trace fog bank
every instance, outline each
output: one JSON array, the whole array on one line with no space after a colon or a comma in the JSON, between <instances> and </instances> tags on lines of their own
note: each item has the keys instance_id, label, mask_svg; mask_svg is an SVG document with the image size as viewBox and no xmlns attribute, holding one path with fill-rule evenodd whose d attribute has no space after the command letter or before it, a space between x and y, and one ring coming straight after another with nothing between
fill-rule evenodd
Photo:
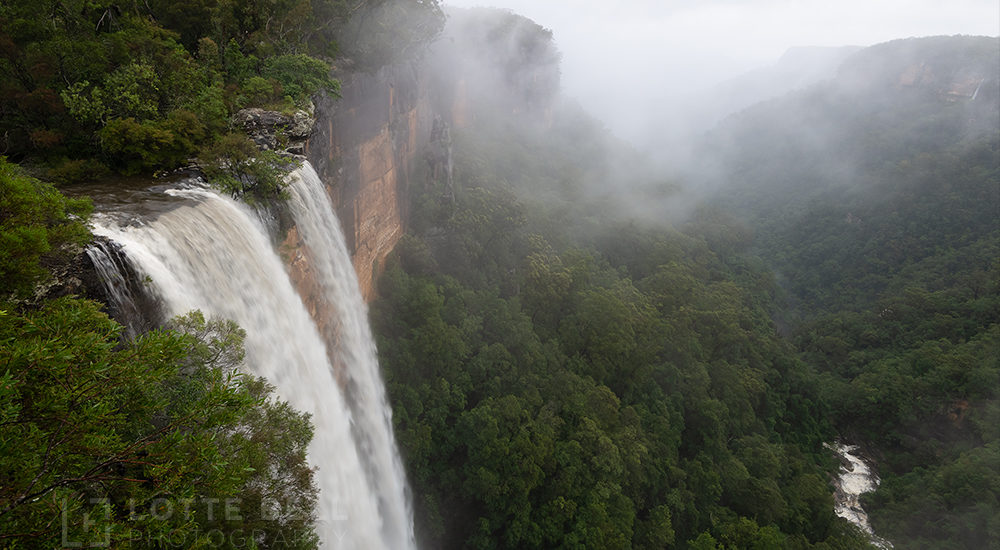
<instances>
[{"instance_id":1,"label":"fog bank","mask_svg":"<svg viewBox=\"0 0 1000 550\"><path fill-rule=\"evenodd\" d=\"M867 46L895 39L916 36L965 34L994 36L1000 33L1000 8L994 0L959 0L943 5L933 0L849 1L833 3L816 0L789 2L774 0L686 2L675 1L627 0L620 2L578 2L571 0L450 0L445 4L458 7L485 6L508 8L553 31L555 42L562 54L562 80L564 91L619 135L643 147L662 126L686 111L692 97L699 97L708 88L752 70L776 64L788 48L806 46Z\"/></svg>"}]
</instances>

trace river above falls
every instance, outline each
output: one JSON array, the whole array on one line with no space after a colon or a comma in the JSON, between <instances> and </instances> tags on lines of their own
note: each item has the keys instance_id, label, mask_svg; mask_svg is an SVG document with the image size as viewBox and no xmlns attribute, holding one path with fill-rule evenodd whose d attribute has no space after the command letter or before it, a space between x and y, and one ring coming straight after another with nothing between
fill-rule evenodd
<instances>
[{"instance_id":1,"label":"river above falls","mask_svg":"<svg viewBox=\"0 0 1000 550\"><path fill-rule=\"evenodd\" d=\"M858 446L838 442L824 445L833 451L841 461L841 465L834 483L835 512L838 516L846 519L857 526L868 535L874 545L884 549L890 549L894 546L888 541L876 535L870 524L868 516L861 504L860 499L862 495L876 490L880 481L878 477L872 470L869 464L860 454Z\"/></svg>"}]
</instances>

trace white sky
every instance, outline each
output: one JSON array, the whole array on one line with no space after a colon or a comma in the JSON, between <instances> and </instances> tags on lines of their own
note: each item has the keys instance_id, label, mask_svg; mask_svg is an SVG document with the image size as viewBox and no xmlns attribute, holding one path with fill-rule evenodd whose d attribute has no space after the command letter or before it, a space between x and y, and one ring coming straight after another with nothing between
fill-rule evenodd
<instances>
[{"instance_id":1,"label":"white sky","mask_svg":"<svg viewBox=\"0 0 1000 550\"><path fill-rule=\"evenodd\" d=\"M758 67L772 64L791 46L815 46L870 45L894 39L918 36L965 34L997 36L1000 32L1000 3L996 0L577 0L441 0L444 4L460 7L491 6L511 9L552 30L562 56L563 89L613 128L608 109L610 102L632 101L643 102L683 95Z\"/></svg>"}]
</instances>

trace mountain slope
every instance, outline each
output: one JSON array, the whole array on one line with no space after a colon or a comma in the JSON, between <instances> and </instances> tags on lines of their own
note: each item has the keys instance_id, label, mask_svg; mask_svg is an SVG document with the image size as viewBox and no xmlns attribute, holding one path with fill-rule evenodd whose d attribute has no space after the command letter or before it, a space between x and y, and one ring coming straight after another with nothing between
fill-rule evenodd
<instances>
[{"instance_id":1,"label":"mountain slope","mask_svg":"<svg viewBox=\"0 0 1000 550\"><path fill-rule=\"evenodd\" d=\"M715 186L714 203L739 214L755 236L753 250L776 272L787 299L778 314L804 360L820 370L836 428L845 436L866 444L881 466L885 484L873 498L873 526L882 535L907 548L980 548L1000 538L997 497L1000 493L997 386L1000 379L998 328L1000 321L1000 225L1000 140L998 136L1000 45L995 37L935 37L895 41L863 50L846 61L835 80L782 99L755 106L725 121L708 139L702 152L717 162L707 184Z\"/></svg>"}]
</instances>

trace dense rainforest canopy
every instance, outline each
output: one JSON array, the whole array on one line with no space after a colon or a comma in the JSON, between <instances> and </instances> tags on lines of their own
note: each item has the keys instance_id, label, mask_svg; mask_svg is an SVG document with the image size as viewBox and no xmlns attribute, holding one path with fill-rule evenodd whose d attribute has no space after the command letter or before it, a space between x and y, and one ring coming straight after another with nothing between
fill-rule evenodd
<instances>
[{"instance_id":1,"label":"dense rainforest canopy","mask_svg":"<svg viewBox=\"0 0 1000 550\"><path fill-rule=\"evenodd\" d=\"M884 487L867 501L877 531L905 548L983 548L1000 538L998 414L998 185L996 122L996 39L908 40L871 49L849 61L836 81L754 108L722 124L703 145L709 179L651 184L622 169L632 158L580 113L530 101L531 91L491 104L482 96L467 128L454 130L454 182L426 173L426 185L413 192L411 230L383 275L373 313L401 445L414 486L418 524L426 543L434 547L857 548L869 541L831 513L829 474L835 467L822 443L841 437L862 445L879 461ZM653 219L626 206L652 198L691 204L680 190L695 183L711 190L688 215ZM915 60L932 60L942 88L893 89L892 78ZM949 77L985 69L978 103L948 94ZM499 15L474 25L500 44L531 28ZM521 59L523 73L549 66L543 47L536 59ZM503 65L504 47L490 52Z\"/></svg>"},{"instance_id":2,"label":"dense rainforest canopy","mask_svg":"<svg viewBox=\"0 0 1000 550\"><path fill-rule=\"evenodd\" d=\"M827 474L834 462L821 443L835 437L813 372L778 335L766 312L775 286L764 268L708 241L695 222L683 230L646 228L587 211L593 205L551 204L526 198L535 185L573 186L593 164L592 150L569 147L559 136L577 122L572 117L548 130L526 129L496 119L467 133L456 131L455 199L442 180L414 194L413 235L404 241L381 279L373 314L399 438L414 487L418 524L428 546L492 548L604 547L862 548L866 540L835 515Z\"/></svg>"}]
</instances>

